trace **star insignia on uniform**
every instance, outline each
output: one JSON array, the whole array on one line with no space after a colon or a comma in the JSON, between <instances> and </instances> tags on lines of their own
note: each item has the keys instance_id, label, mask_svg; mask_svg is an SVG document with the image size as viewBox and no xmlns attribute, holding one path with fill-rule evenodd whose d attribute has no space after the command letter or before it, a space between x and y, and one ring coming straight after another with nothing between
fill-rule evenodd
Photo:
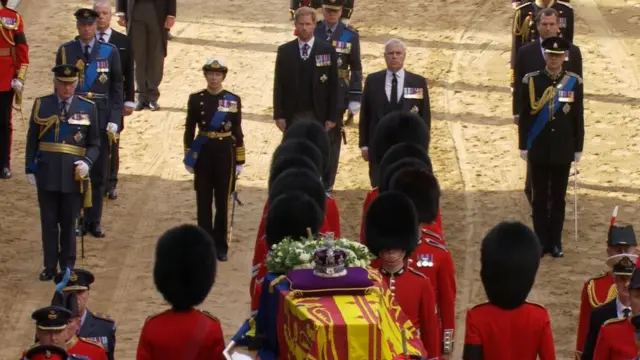
<instances>
[{"instance_id":1,"label":"star insignia on uniform","mask_svg":"<svg viewBox=\"0 0 640 360\"><path fill-rule=\"evenodd\" d=\"M327 78L326 74L323 74L320 78L320 80L322 83L326 82L328 78Z\"/></svg>"},{"instance_id":2,"label":"star insignia on uniform","mask_svg":"<svg viewBox=\"0 0 640 360\"><path fill-rule=\"evenodd\" d=\"M410 111L412 112L410 113L417 114L419 111L419 109L415 104Z\"/></svg>"},{"instance_id":3,"label":"star insignia on uniform","mask_svg":"<svg viewBox=\"0 0 640 360\"><path fill-rule=\"evenodd\" d=\"M570 112L571 107L567 102L567 105L566 103L562 109L565 114L568 114L569 110Z\"/></svg>"},{"instance_id":4,"label":"star insignia on uniform","mask_svg":"<svg viewBox=\"0 0 640 360\"><path fill-rule=\"evenodd\" d=\"M76 143L79 143L82 139L83 137L81 132L79 130L74 136L74 141L75 139ZM77 280L77 276L76 279L71 281L76 281ZM71 280L71 278L69 279Z\"/></svg>"}]
</instances>

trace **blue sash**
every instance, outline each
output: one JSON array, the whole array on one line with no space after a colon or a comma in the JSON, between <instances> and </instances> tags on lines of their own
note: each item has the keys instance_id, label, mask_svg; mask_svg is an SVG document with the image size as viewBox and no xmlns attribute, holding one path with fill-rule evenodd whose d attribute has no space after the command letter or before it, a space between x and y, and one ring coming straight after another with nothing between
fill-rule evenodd
<instances>
[{"instance_id":1,"label":"blue sash","mask_svg":"<svg viewBox=\"0 0 640 360\"><path fill-rule=\"evenodd\" d=\"M532 127L529 132L527 139L527 150L530 150L533 142L536 138L542 131L546 125L549 121L550 112L545 109L541 109L538 113ZM554 104L553 113L554 115L561 107L562 103L558 101L559 99L560 91L571 91L577 82L577 78L569 75L564 75L570 77L561 89L557 89L556 93L553 99ZM532 82L532 79L528 80Z\"/></svg>"},{"instance_id":2,"label":"blue sash","mask_svg":"<svg viewBox=\"0 0 640 360\"><path fill-rule=\"evenodd\" d=\"M346 28L345 28L341 34L341 35L338 41L343 42L349 42L353 37L354 33Z\"/></svg>"},{"instance_id":3,"label":"blue sash","mask_svg":"<svg viewBox=\"0 0 640 360\"><path fill-rule=\"evenodd\" d=\"M99 46L99 53L97 58L89 64L85 71L84 77L84 81L82 86L78 86L79 90L84 93L89 92L93 84L98 76L97 67L98 59L103 59L107 60L109 58L112 48L111 46L100 44L96 40L96 46Z\"/></svg>"},{"instance_id":4,"label":"blue sash","mask_svg":"<svg viewBox=\"0 0 640 360\"><path fill-rule=\"evenodd\" d=\"M184 158L183 163L190 168L194 168L200 151L202 147L209 139L207 136L198 135L192 142L191 146ZM211 120L209 126L209 131L217 131L220 127L226 116L227 112L217 110ZM223 100L230 101L237 101L237 98L233 95L228 93L223 96Z\"/></svg>"}]
</instances>

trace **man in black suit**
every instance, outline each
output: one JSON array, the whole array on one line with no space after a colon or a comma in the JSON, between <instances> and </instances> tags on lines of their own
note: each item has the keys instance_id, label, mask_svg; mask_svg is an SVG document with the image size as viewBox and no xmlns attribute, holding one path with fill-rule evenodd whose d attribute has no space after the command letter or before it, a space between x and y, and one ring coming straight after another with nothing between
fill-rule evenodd
<instances>
[{"instance_id":1,"label":"man in black suit","mask_svg":"<svg viewBox=\"0 0 640 360\"><path fill-rule=\"evenodd\" d=\"M133 57L131 53L131 44L128 36L112 29L110 26L112 15L112 9L109 0L99 0L94 5L94 9L99 15L97 23L97 37L99 41L110 43L116 47L119 51L122 72L123 74L123 89L124 101L122 123L119 133L124 129L124 116L131 115L135 106L134 99L134 76ZM115 140L110 145L110 156L109 173L107 193L109 199L114 200L117 198L116 186L119 167L119 141Z\"/></svg>"},{"instance_id":2,"label":"man in black suit","mask_svg":"<svg viewBox=\"0 0 640 360\"><path fill-rule=\"evenodd\" d=\"M174 26L177 6L176 0L117 0L117 9L118 23L127 28L127 34L130 36L136 70L135 75L136 79L138 98L134 109L138 111L148 107L153 111L159 110L158 101L160 94L158 89L163 76L164 60L167 54L168 30Z\"/></svg>"},{"instance_id":3,"label":"man in black suit","mask_svg":"<svg viewBox=\"0 0 640 360\"><path fill-rule=\"evenodd\" d=\"M394 111L401 111L410 112L418 115L425 121L429 133L431 119L429 98L427 82L423 76L404 70L404 62L406 55L406 48L403 42L397 39L393 39L386 42L384 55L387 69L376 72L368 75L365 81L362 100L359 124L359 144L364 161L368 161L371 186L375 188L378 184L377 177L379 160L377 156L371 156L370 146L378 122L386 115Z\"/></svg>"},{"instance_id":4,"label":"man in black suit","mask_svg":"<svg viewBox=\"0 0 640 360\"><path fill-rule=\"evenodd\" d=\"M518 124L519 120L519 113L521 105L522 78L528 73L539 70L544 69L545 65L544 52L541 45L543 40L549 37L556 36L560 33L559 14L554 8L546 8L539 11L536 15L536 26L540 36L538 40L528 43L519 49L514 67L515 75L515 80L513 85L513 109L514 123ZM582 58L580 48L570 43L569 51L563 65L564 69L582 76L583 71ZM524 190L530 205L532 202L532 191L530 171L530 167L528 164Z\"/></svg>"},{"instance_id":5,"label":"man in black suit","mask_svg":"<svg viewBox=\"0 0 640 360\"><path fill-rule=\"evenodd\" d=\"M317 20L315 11L307 6L297 9L294 15L297 39L282 45L278 48L275 68L273 104L274 110L274 119L278 128L283 132L294 122L304 119L314 120L322 123L327 131L342 123L337 111L338 97L338 76L336 51L331 44L313 38Z\"/></svg>"},{"instance_id":6,"label":"man in black suit","mask_svg":"<svg viewBox=\"0 0 640 360\"><path fill-rule=\"evenodd\" d=\"M616 288L618 294L616 298L604 304L593 310L590 316L590 321L589 330L581 360L592 360L601 326L609 319L620 318L627 318L631 316L630 297L629 290L627 286L636 266L637 259L637 255L629 254L621 254L610 257L607 261L607 265L612 267L612 272Z\"/></svg>"}]
</instances>

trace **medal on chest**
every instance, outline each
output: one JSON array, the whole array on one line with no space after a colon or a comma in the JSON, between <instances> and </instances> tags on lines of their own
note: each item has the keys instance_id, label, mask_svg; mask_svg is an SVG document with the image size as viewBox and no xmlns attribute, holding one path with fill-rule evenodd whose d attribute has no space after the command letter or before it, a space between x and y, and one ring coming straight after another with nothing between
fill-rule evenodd
<instances>
[{"instance_id":1,"label":"medal on chest","mask_svg":"<svg viewBox=\"0 0 640 360\"><path fill-rule=\"evenodd\" d=\"M568 114L571 109L571 105L570 107L569 103L566 103L563 107L562 109L565 114Z\"/></svg>"},{"instance_id":2,"label":"medal on chest","mask_svg":"<svg viewBox=\"0 0 640 360\"><path fill-rule=\"evenodd\" d=\"M427 267L433 267L434 265L433 258L433 254L420 254L418 257L416 266L420 268Z\"/></svg>"},{"instance_id":3,"label":"medal on chest","mask_svg":"<svg viewBox=\"0 0 640 360\"><path fill-rule=\"evenodd\" d=\"M108 77L107 74L109 71L109 64L107 60L103 59L98 59L96 63L97 71L100 75L98 79L102 84L104 84L108 81Z\"/></svg>"}]
</instances>

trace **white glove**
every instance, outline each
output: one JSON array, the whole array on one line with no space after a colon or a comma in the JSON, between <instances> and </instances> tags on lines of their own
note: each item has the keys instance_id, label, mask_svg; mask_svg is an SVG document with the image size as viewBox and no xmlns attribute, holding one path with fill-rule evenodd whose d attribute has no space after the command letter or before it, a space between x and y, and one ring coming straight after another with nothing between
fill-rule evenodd
<instances>
[{"instance_id":1,"label":"white glove","mask_svg":"<svg viewBox=\"0 0 640 360\"><path fill-rule=\"evenodd\" d=\"M117 124L110 122L107 125L107 132L110 132L115 135L116 133L117 135L118 126Z\"/></svg>"},{"instance_id":2,"label":"white glove","mask_svg":"<svg viewBox=\"0 0 640 360\"><path fill-rule=\"evenodd\" d=\"M252 358L250 356L236 352L235 352L231 354L231 360L251 360Z\"/></svg>"},{"instance_id":3,"label":"white glove","mask_svg":"<svg viewBox=\"0 0 640 360\"><path fill-rule=\"evenodd\" d=\"M520 156L523 160L527 161L528 157L528 151L526 150L520 150Z\"/></svg>"},{"instance_id":4,"label":"white glove","mask_svg":"<svg viewBox=\"0 0 640 360\"><path fill-rule=\"evenodd\" d=\"M576 163L581 161L582 152L575 152L574 157Z\"/></svg>"},{"instance_id":5,"label":"white glove","mask_svg":"<svg viewBox=\"0 0 640 360\"><path fill-rule=\"evenodd\" d=\"M78 166L76 168L78 172L78 175L82 178L84 178L89 172L89 168L88 164L84 161L83 160L79 160L74 162L74 164Z\"/></svg>"},{"instance_id":6,"label":"white glove","mask_svg":"<svg viewBox=\"0 0 640 360\"><path fill-rule=\"evenodd\" d=\"M36 178L34 174L28 174L26 175L28 183L33 186L36 186Z\"/></svg>"},{"instance_id":7,"label":"white glove","mask_svg":"<svg viewBox=\"0 0 640 360\"><path fill-rule=\"evenodd\" d=\"M238 177L243 170L244 166L245 165L236 165L235 170L235 176Z\"/></svg>"},{"instance_id":8,"label":"white glove","mask_svg":"<svg viewBox=\"0 0 640 360\"><path fill-rule=\"evenodd\" d=\"M19 92L22 91L23 87L23 83L19 80L16 78L11 81L11 87L17 91Z\"/></svg>"},{"instance_id":9,"label":"white glove","mask_svg":"<svg viewBox=\"0 0 640 360\"><path fill-rule=\"evenodd\" d=\"M194 172L194 169L190 167L185 165L185 169L191 174L195 173Z\"/></svg>"},{"instance_id":10,"label":"white glove","mask_svg":"<svg viewBox=\"0 0 640 360\"><path fill-rule=\"evenodd\" d=\"M359 102L354 101L350 101L348 105L348 108L351 113L355 115L356 114L360 111L361 103Z\"/></svg>"}]
</instances>

